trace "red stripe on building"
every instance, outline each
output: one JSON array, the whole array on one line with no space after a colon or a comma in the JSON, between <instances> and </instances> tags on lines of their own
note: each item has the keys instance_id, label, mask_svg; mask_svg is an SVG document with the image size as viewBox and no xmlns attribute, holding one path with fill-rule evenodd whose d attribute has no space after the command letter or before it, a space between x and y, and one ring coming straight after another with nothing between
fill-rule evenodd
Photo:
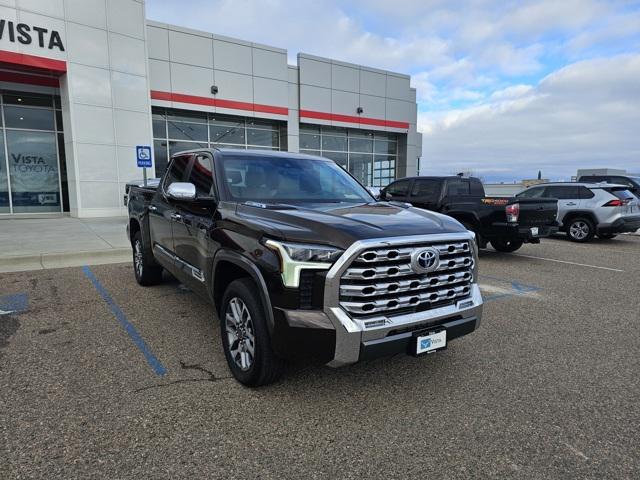
<instances>
[{"instance_id":1,"label":"red stripe on building","mask_svg":"<svg viewBox=\"0 0 640 480\"><path fill-rule=\"evenodd\" d=\"M357 124L366 125L370 125L393 128L404 129L409 130L409 122L404 122L371 118L367 117L353 116L305 110L300 110L300 118L308 118Z\"/></svg>"},{"instance_id":2,"label":"red stripe on building","mask_svg":"<svg viewBox=\"0 0 640 480\"><path fill-rule=\"evenodd\" d=\"M192 104L239 110L251 111L282 115L288 115L288 108L244 102L189 95L184 94L158 91L152 90L150 93L151 99L174 102Z\"/></svg>"},{"instance_id":3,"label":"red stripe on building","mask_svg":"<svg viewBox=\"0 0 640 480\"><path fill-rule=\"evenodd\" d=\"M24 66L56 72L60 74L65 73L67 70L66 62L64 61L31 55L20 53L0 50L0 62L16 65Z\"/></svg>"},{"instance_id":4,"label":"red stripe on building","mask_svg":"<svg viewBox=\"0 0 640 480\"><path fill-rule=\"evenodd\" d=\"M38 76L14 72L8 72L0 71L0 81L2 81L48 87L59 88L59 78Z\"/></svg>"}]
</instances>

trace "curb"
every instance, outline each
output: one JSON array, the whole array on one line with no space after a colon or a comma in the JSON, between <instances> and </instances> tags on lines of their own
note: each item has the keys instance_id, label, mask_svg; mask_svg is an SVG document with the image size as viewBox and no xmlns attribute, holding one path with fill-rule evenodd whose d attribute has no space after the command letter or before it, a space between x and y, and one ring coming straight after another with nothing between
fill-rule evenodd
<instances>
[{"instance_id":1,"label":"curb","mask_svg":"<svg viewBox=\"0 0 640 480\"><path fill-rule=\"evenodd\" d=\"M32 255L8 257L0 257L0 273L27 271L80 266L87 265L94 265L118 263L123 263L131 261L131 248L120 248L97 251L86 251L62 253L48 253L36 255Z\"/></svg>"}]
</instances>

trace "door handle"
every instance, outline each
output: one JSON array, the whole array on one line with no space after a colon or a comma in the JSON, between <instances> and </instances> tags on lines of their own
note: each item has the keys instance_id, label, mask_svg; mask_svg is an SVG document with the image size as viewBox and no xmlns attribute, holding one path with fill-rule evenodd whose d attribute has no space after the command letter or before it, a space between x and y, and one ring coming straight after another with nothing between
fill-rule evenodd
<instances>
[{"instance_id":1,"label":"door handle","mask_svg":"<svg viewBox=\"0 0 640 480\"><path fill-rule=\"evenodd\" d=\"M148 207L149 211L155 212L156 210L157 212L157 207L155 205L151 205Z\"/></svg>"},{"instance_id":2,"label":"door handle","mask_svg":"<svg viewBox=\"0 0 640 480\"><path fill-rule=\"evenodd\" d=\"M569 206L576 206L577 204L573 202L570 202L565 205Z\"/></svg>"}]
</instances>

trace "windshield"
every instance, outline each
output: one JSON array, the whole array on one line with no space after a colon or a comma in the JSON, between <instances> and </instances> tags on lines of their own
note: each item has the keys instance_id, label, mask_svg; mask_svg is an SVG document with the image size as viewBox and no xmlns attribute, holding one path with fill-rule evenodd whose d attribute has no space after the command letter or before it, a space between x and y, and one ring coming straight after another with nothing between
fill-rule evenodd
<instances>
[{"instance_id":1,"label":"windshield","mask_svg":"<svg viewBox=\"0 0 640 480\"><path fill-rule=\"evenodd\" d=\"M252 201L270 203L366 203L376 201L363 186L332 161L328 160L266 156L262 157L249 156L244 157L233 155L222 159L228 193L235 201Z\"/></svg>"}]
</instances>

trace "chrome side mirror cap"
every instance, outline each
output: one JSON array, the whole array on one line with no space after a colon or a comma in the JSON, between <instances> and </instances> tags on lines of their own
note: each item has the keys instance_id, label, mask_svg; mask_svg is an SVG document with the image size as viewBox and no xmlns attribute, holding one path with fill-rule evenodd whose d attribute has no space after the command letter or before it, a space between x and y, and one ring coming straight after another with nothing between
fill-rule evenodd
<instances>
[{"instance_id":1,"label":"chrome side mirror cap","mask_svg":"<svg viewBox=\"0 0 640 480\"><path fill-rule=\"evenodd\" d=\"M168 197L174 200L181 201L192 201L196 199L196 188L194 184L186 182L177 182L171 184L168 188L166 193Z\"/></svg>"}]
</instances>

